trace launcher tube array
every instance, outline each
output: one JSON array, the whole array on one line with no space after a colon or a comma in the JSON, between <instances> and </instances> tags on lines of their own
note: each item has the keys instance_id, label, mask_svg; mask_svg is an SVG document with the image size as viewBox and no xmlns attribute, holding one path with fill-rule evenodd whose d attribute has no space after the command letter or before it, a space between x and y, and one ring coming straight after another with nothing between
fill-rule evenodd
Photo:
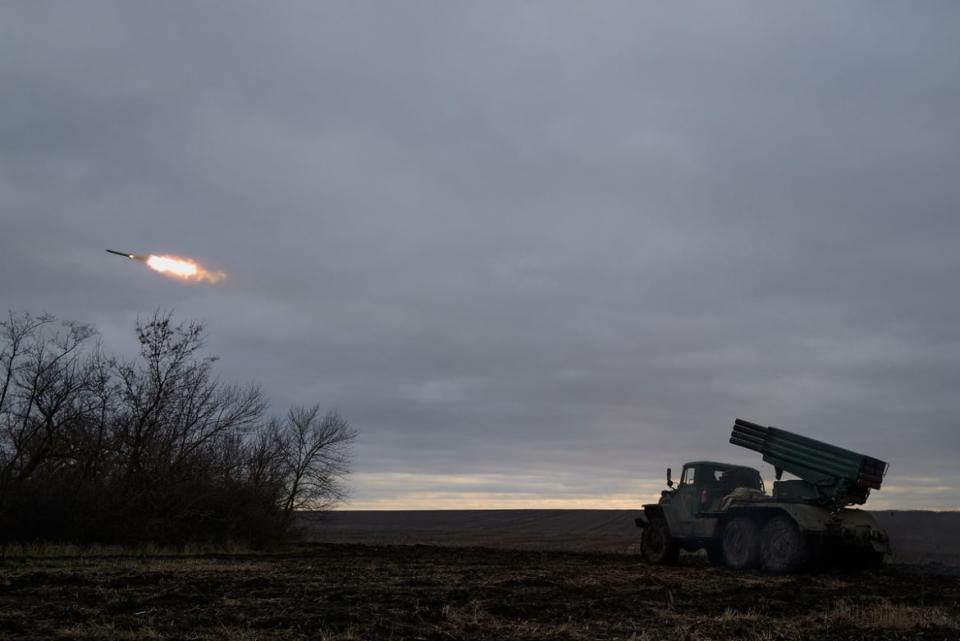
<instances>
[{"instance_id":1,"label":"launcher tube array","mask_svg":"<svg viewBox=\"0 0 960 641\"><path fill-rule=\"evenodd\" d=\"M845 481L864 490L880 488L888 467L884 461L774 427L766 427L737 418L730 439L730 443L761 453L765 461L804 480L821 484L832 478L836 482Z\"/></svg>"}]
</instances>

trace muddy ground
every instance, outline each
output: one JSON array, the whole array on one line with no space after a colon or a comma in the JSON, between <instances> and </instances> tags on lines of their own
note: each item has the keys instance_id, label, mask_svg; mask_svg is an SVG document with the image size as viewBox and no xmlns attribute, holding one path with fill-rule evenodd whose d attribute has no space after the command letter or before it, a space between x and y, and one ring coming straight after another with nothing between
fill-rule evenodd
<instances>
[{"instance_id":1,"label":"muddy ground","mask_svg":"<svg viewBox=\"0 0 960 641\"><path fill-rule=\"evenodd\" d=\"M960 579L896 567L857 574L832 573L781 577L735 573L711 567L693 556L674 569L650 567L628 554L425 546L382 546L321 543L282 553L178 556L51 556L4 558L0 564L0 639L579 639L692 640L960 639Z\"/></svg>"}]
</instances>

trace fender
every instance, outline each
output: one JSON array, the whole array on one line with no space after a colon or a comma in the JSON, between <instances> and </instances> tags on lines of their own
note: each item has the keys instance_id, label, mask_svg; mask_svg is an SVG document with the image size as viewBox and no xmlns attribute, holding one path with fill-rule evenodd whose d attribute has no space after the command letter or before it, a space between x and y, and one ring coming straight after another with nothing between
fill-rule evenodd
<instances>
[{"instance_id":1,"label":"fender","mask_svg":"<svg viewBox=\"0 0 960 641\"><path fill-rule=\"evenodd\" d=\"M790 517L801 530L809 532L822 532L826 530L826 523L830 518L829 511L818 506L801 504L779 503L768 503L756 502L745 505L732 505L724 514L724 520L728 520L734 516L747 515L758 520L762 523L779 514L784 514Z\"/></svg>"},{"instance_id":2,"label":"fender","mask_svg":"<svg viewBox=\"0 0 960 641\"><path fill-rule=\"evenodd\" d=\"M644 513L635 518L635 527L642 528L648 527L651 521L656 518L661 518L665 520L663 509L660 504L649 504L643 506Z\"/></svg>"}]
</instances>

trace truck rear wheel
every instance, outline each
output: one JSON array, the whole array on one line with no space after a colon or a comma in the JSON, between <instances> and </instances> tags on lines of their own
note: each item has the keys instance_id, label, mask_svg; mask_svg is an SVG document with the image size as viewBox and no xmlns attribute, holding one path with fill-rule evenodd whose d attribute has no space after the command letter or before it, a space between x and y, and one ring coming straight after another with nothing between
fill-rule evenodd
<instances>
[{"instance_id":1,"label":"truck rear wheel","mask_svg":"<svg viewBox=\"0 0 960 641\"><path fill-rule=\"evenodd\" d=\"M753 568L757 566L760 559L759 538L757 526L751 519L744 517L737 517L728 522L724 528L722 538L722 551L727 564L730 568L738 570Z\"/></svg>"},{"instance_id":2,"label":"truck rear wheel","mask_svg":"<svg viewBox=\"0 0 960 641\"><path fill-rule=\"evenodd\" d=\"M789 516L781 515L768 520L761 533L761 555L764 568L769 571L779 573L795 570L806 562L808 555L808 546L795 522Z\"/></svg>"},{"instance_id":3,"label":"truck rear wheel","mask_svg":"<svg viewBox=\"0 0 960 641\"><path fill-rule=\"evenodd\" d=\"M677 562L679 554L679 548L675 542L671 540L667 523L661 518L654 518L643 530L641 538L641 554L648 563L659 565L671 565Z\"/></svg>"}]
</instances>

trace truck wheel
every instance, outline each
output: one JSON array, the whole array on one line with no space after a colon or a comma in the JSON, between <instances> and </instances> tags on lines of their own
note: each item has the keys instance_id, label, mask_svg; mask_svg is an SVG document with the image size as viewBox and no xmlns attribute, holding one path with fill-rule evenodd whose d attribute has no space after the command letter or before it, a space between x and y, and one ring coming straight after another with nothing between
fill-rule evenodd
<instances>
[{"instance_id":1,"label":"truck wheel","mask_svg":"<svg viewBox=\"0 0 960 641\"><path fill-rule=\"evenodd\" d=\"M787 572L797 568L806 562L808 555L808 546L802 534L792 519L784 515L773 517L764 527L761 534L761 552L764 568L769 571L777 573Z\"/></svg>"},{"instance_id":2,"label":"truck wheel","mask_svg":"<svg viewBox=\"0 0 960 641\"><path fill-rule=\"evenodd\" d=\"M659 565L671 565L677 562L679 554L679 548L676 543L671 540L668 526L662 518L655 518L643 530L641 538L641 554L648 563Z\"/></svg>"},{"instance_id":3,"label":"truck wheel","mask_svg":"<svg viewBox=\"0 0 960 641\"><path fill-rule=\"evenodd\" d=\"M724 528L722 539L722 552L728 566L733 569L739 570L752 568L758 565L760 558L759 539L757 527L751 519L744 517L733 518Z\"/></svg>"}]
</instances>

